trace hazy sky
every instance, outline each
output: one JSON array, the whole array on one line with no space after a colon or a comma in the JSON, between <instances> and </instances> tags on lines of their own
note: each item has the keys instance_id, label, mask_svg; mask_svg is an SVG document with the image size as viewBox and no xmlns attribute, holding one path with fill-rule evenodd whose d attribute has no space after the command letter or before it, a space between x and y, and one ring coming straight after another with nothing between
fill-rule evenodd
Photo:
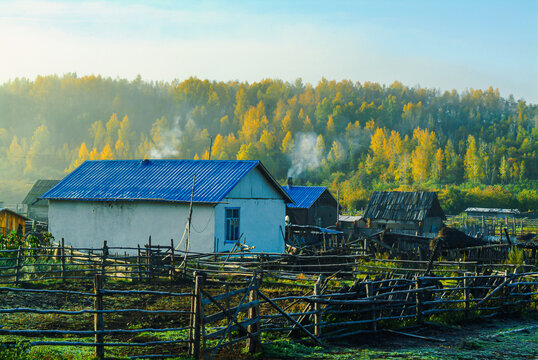
<instances>
[{"instance_id":1,"label":"hazy sky","mask_svg":"<svg viewBox=\"0 0 538 360\"><path fill-rule=\"evenodd\" d=\"M264 78L278 78L291 81L300 77L306 82L316 83L323 77L336 80L371 81L389 84L396 80L411 86L417 85L444 90L497 87L503 96L513 95L538 104L538 1L458 1L454 0L402 1L300 1L296 0L234 1L0 1L0 83L16 77L34 78L39 74L61 74L75 71L78 75L95 74L132 79L139 74L146 80L180 80L193 76L204 79L258 81Z\"/></svg>"}]
</instances>

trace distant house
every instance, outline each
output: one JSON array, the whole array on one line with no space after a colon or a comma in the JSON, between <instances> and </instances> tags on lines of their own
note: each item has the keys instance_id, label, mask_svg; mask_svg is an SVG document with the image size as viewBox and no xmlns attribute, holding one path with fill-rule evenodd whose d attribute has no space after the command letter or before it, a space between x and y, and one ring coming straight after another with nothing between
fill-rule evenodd
<instances>
[{"instance_id":1,"label":"distant house","mask_svg":"<svg viewBox=\"0 0 538 360\"><path fill-rule=\"evenodd\" d=\"M512 218L518 216L521 212L517 209L512 209L490 208L484 208L473 207L465 209L465 212L468 217L475 217L498 218Z\"/></svg>"},{"instance_id":2,"label":"distant house","mask_svg":"<svg viewBox=\"0 0 538 360\"><path fill-rule=\"evenodd\" d=\"M286 213L289 217L291 223L298 225L312 225L325 228L336 225L337 220L338 202L326 187L310 186L298 186L288 185L283 187L284 191L293 199L293 203L288 203Z\"/></svg>"},{"instance_id":3,"label":"distant house","mask_svg":"<svg viewBox=\"0 0 538 360\"><path fill-rule=\"evenodd\" d=\"M372 194L365 212L364 217L368 222L370 228L379 230L384 229L395 231L411 232L415 232L419 234L428 233L437 233L441 228L446 217L439 203L436 192L376 192Z\"/></svg>"},{"instance_id":4,"label":"distant house","mask_svg":"<svg viewBox=\"0 0 538 360\"><path fill-rule=\"evenodd\" d=\"M262 252L282 253L285 249L284 234L286 203L292 201L260 161L153 160L102 160L98 161L86 161L40 198L49 200L49 229L56 239L64 238L67 243L77 247L101 247L103 240L107 240L109 246L135 247L146 242L150 235L154 245L169 245L172 238L177 245L181 242L180 249L185 250L187 241L184 234L188 224L190 203L192 194L192 218L188 251L204 253L231 250L238 241L254 247L253 251Z\"/></svg>"},{"instance_id":5,"label":"distant house","mask_svg":"<svg viewBox=\"0 0 538 360\"><path fill-rule=\"evenodd\" d=\"M5 236L9 234L10 232L15 231L19 233L24 236L25 234L25 222L30 219L25 216L17 213L9 209L5 208L0 209L0 230L1 234Z\"/></svg>"},{"instance_id":6,"label":"distant house","mask_svg":"<svg viewBox=\"0 0 538 360\"><path fill-rule=\"evenodd\" d=\"M46 222L48 221L48 200L40 199L39 198L59 182L59 180L47 180L41 179L36 181L22 202L23 205L26 205L27 209L27 216L34 220Z\"/></svg>"}]
</instances>

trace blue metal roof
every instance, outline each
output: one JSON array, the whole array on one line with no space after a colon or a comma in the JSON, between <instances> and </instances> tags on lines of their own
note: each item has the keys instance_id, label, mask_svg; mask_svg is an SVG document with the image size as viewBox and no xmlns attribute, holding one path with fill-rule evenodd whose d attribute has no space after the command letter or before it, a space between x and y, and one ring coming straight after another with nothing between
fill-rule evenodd
<instances>
[{"instance_id":1,"label":"blue metal roof","mask_svg":"<svg viewBox=\"0 0 538 360\"><path fill-rule=\"evenodd\" d=\"M321 195L327 188L326 187L306 186L282 186L283 190L291 197L295 204L286 204L290 208L310 208Z\"/></svg>"},{"instance_id":2,"label":"blue metal roof","mask_svg":"<svg viewBox=\"0 0 538 360\"><path fill-rule=\"evenodd\" d=\"M41 197L45 199L80 200L92 201L149 200L176 202L190 202L194 175L196 178L193 202L204 203L213 203L221 201L239 182L246 174L256 167L268 178L287 201L288 197L259 161L177 160L102 160L98 161L86 161Z\"/></svg>"}]
</instances>

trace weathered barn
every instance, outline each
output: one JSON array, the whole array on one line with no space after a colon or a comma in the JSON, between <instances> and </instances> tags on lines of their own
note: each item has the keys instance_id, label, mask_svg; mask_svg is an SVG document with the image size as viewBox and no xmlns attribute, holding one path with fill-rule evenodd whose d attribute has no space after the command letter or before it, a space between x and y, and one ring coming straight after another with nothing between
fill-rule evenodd
<instances>
[{"instance_id":1,"label":"weathered barn","mask_svg":"<svg viewBox=\"0 0 538 360\"><path fill-rule=\"evenodd\" d=\"M49 230L57 239L64 238L66 243L79 247L101 247L103 240L107 240L109 246L135 246L145 243L150 235L154 245L169 245L172 238L177 245L183 239L188 222L192 194L192 209L190 239L188 251L205 253L231 250L238 241L255 247L253 251L282 253L285 249L284 234L286 203L292 201L261 163L257 161L154 160L153 160L112 160L108 161L86 161L40 198L49 200ZM187 241L183 240L179 249L185 250Z\"/></svg>"},{"instance_id":2,"label":"weathered barn","mask_svg":"<svg viewBox=\"0 0 538 360\"><path fill-rule=\"evenodd\" d=\"M7 208L2 208L4 209L0 209L0 230L1 234L5 236L9 234L10 232L15 231L20 234L24 236L25 234L25 223L28 219L27 217L17 213Z\"/></svg>"},{"instance_id":3,"label":"weathered barn","mask_svg":"<svg viewBox=\"0 0 538 360\"><path fill-rule=\"evenodd\" d=\"M511 218L515 217L521 213L518 209L512 209L490 208L484 208L472 207L466 209L465 212L468 217L475 217L482 218L480 217L491 218Z\"/></svg>"},{"instance_id":4,"label":"weathered barn","mask_svg":"<svg viewBox=\"0 0 538 360\"><path fill-rule=\"evenodd\" d=\"M381 230L385 229L393 231L422 234L428 233L435 234L440 230L446 217L439 203L436 192L376 192L371 195L364 217L368 222L369 228Z\"/></svg>"},{"instance_id":5,"label":"weathered barn","mask_svg":"<svg viewBox=\"0 0 538 360\"><path fill-rule=\"evenodd\" d=\"M293 203L287 204L286 214L288 215L291 223L298 225L312 225L320 227L336 226L337 219L338 205L337 201L326 187L308 186L296 186L288 185L283 187L284 191L293 199Z\"/></svg>"},{"instance_id":6,"label":"weathered barn","mask_svg":"<svg viewBox=\"0 0 538 360\"><path fill-rule=\"evenodd\" d=\"M48 200L43 199L39 199L42 195L48 191L60 181L58 180L47 180L41 179L36 181L22 202L27 208L26 212L28 217L34 220L45 222L49 221L48 220Z\"/></svg>"}]
</instances>

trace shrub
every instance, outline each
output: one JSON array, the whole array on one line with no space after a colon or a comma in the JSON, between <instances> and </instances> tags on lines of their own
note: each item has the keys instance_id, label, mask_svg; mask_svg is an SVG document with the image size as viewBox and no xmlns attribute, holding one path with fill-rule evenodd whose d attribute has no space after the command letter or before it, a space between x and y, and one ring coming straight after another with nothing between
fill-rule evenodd
<instances>
[{"instance_id":1,"label":"shrub","mask_svg":"<svg viewBox=\"0 0 538 360\"><path fill-rule=\"evenodd\" d=\"M523 265L524 261L523 250L518 249L517 247L513 247L510 251L507 257L506 263L508 264L519 265Z\"/></svg>"}]
</instances>

